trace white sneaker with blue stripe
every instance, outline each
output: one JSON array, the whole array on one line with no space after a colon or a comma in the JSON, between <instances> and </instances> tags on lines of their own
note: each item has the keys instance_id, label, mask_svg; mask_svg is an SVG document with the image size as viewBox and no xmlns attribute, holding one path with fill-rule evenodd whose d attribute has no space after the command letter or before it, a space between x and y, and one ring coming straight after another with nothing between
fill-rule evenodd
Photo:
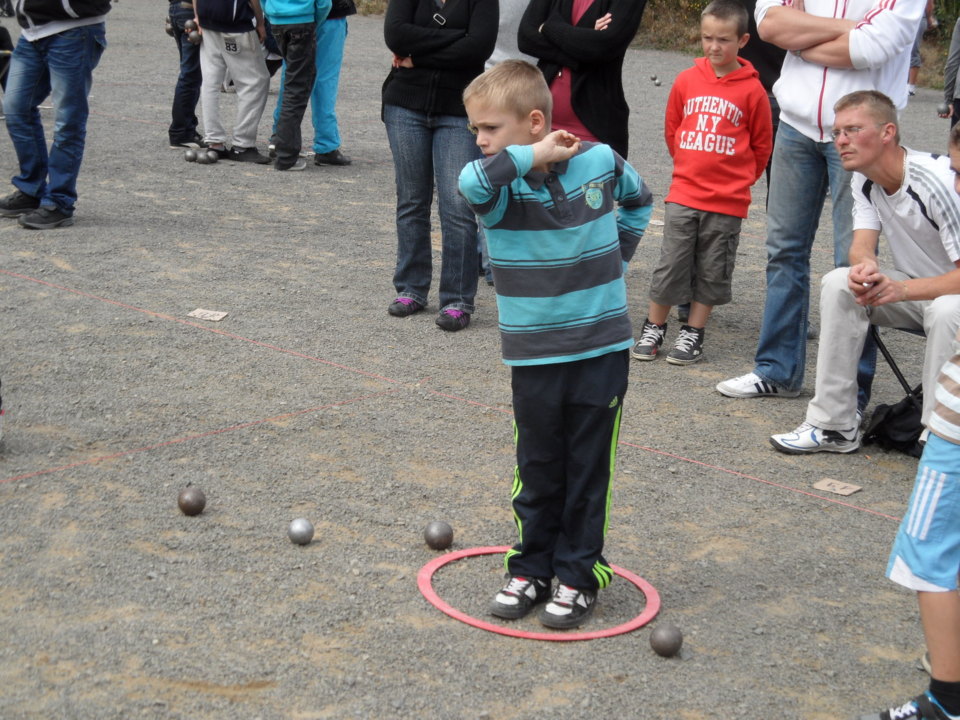
<instances>
[{"instance_id":1,"label":"white sneaker with blue stripe","mask_svg":"<svg viewBox=\"0 0 960 720\"><path fill-rule=\"evenodd\" d=\"M826 430L819 428L805 421L792 432L774 435L770 437L770 441L774 448L781 452L789 454L800 454L822 452L847 453L855 452L860 446L857 426L845 431Z\"/></svg>"}]
</instances>

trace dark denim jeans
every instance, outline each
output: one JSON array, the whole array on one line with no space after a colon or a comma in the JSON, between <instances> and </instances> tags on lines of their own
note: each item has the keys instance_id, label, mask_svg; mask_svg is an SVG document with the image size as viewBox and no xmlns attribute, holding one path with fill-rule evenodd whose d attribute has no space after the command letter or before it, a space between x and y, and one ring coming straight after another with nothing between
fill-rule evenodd
<instances>
[{"instance_id":1,"label":"dark denim jeans","mask_svg":"<svg viewBox=\"0 0 960 720\"><path fill-rule=\"evenodd\" d=\"M272 25L272 32L284 59L284 74L280 110L272 140L276 148L276 167L283 170L292 166L298 158L302 146L301 125L316 77L315 57L316 43L316 24Z\"/></svg>"},{"instance_id":2,"label":"dark denim jeans","mask_svg":"<svg viewBox=\"0 0 960 720\"><path fill-rule=\"evenodd\" d=\"M177 45L180 61L180 70L174 94L172 109L172 121L168 131L170 143L174 145L192 141L197 134L198 121L196 110L200 95L202 77L200 63L200 46L191 44L184 33L184 23L195 16L192 9L181 7L180 2L176 1L169 4L169 15L174 31L174 39Z\"/></svg>"},{"instance_id":3,"label":"dark denim jeans","mask_svg":"<svg viewBox=\"0 0 960 720\"><path fill-rule=\"evenodd\" d=\"M434 186L437 190L441 235L440 310L454 309L473 314L478 278L477 220L458 190L459 173L468 163L481 157L473 136L468 130L466 117L428 114L387 104L383 109L388 139L394 159L397 191L397 214L396 221L398 241L397 263L393 280L398 296L408 297L426 306L432 277L431 212Z\"/></svg>"},{"instance_id":4,"label":"dark denim jeans","mask_svg":"<svg viewBox=\"0 0 960 720\"><path fill-rule=\"evenodd\" d=\"M3 104L7 128L17 155L20 173L12 179L13 185L26 194L40 198L41 206L54 207L71 216L77 196L76 185L85 146L86 126L89 113L88 98L92 84L92 72L97 65L106 46L104 22L72 29L31 42L20 37L11 60L7 86ZM39 107L48 96L52 97L55 112L52 144L48 153Z\"/></svg>"}]
</instances>

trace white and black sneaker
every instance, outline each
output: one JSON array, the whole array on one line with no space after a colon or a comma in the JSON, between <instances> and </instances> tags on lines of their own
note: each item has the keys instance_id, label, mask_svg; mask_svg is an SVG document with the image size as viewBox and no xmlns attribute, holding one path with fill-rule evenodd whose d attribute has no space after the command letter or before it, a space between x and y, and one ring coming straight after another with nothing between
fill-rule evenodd
<instances>
[{"instance_id":1,"label":"white and black sneaker","mask_svg":"<svg viewBox=\"0 0 960 720\"><path fill-rule=\"evenodd\" d=\"M556 587L552 599L541 610L538 616L539 621L545 626L555 629L569 629L581 625L588 620L594 609L597 596L596 591L590 590L582 590L560 583Z\"/></svg>"},{"instance_id":2,"label":"white and black sneaker","mask_svg":"<svg viewBox=\"0 0 960 720\"><path fill-rule=\"evenodd\" d=\"M954 716L948 714L925 693L899 707L888 709L876 714L861 715L859 720L954 720Z\"/></svg>"},{"instance_id":3,"label":"white and black sneaker","mask_svg":"<svg viewBox=\"0 0 960 720\"><path fill-rule=\"evenodd\" d=\"M800 390L786 390L764 380L755 373L751 372L719 383L716 388L722 395L733 398L776 397L794 398L800 395Z\"/></svg>"},{"instance_id":4,"label":"white and black sneaker","mask_svg":"<svg viewBox=\"0 0 960 720\"><path fill-rule=\"evenodd\" d=\"M645 361L654 360L657 356L664 339L665 334L667 327L667 323L660 325L654 324L647 319L644 323L640 338L631 351L632 356L636 359Z\"/></svg>"},{"instance_id":5,"label":"white and black sneaker","mask_svg":"<svg viewBox=\"0 0 960 720\"><path fill-rule=\"evenodd\" d=\"M805 421L792 432L770 436L770 441L774 448L781 452L789 454L801 454L821 452L848 453L855 452L860 446L857 426L844 431L828 430L817 427Z\"/></svg>"},{"instance_id":6,"label":"white and black sneaker","mask_svg":"<svg viewBox=\"0 0 960 720\"><path fill-rule=\"evenodd\" d=\"M489 611L492 615L505 619L518 619L528 614L536 604L546 601L550 594L550 582L537 578L530 579L519 576L507 576L507 583L496 595L490 605Z\"/></svg>"},{"instance_id":7,"label":"white and black sneaker","mask_svg":"<svg viewBox=\"0 0 960 720\"><path fill-rule=\"evenodd\" d=\"M704 330L683 324L673 347L669 352L666 359L668 363L678 365L687 365L697 362L702 359L703 355L702 347L704 338Z\"/></svg>"}]
</instances>

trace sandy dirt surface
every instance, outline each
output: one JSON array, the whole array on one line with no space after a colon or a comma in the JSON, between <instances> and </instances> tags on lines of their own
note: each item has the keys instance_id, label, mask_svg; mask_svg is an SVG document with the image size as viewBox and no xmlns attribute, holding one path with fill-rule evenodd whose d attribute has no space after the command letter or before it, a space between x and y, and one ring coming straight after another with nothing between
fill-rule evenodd
<instances>
[{"instance_id":1,"label":"sandy dirt surface","mask_svg":"<svg viewBox=\"0 0 960 720\"><path fill-rule=\"evenodd\" d=\"M834 720L901 702L926 686L915 664L923 650L914 598L883 578L887 554L912 484L915 460L869 448L851 456L790 457L773 452L766 438L800 424L811 392L817 342L809 343L807 391L798 399L735 401L716 394L715 383L751 369L763 301L765 184L759 183L742 239L733 303L717 310L707 331L706 360L690 367L634 362L625 408L607 558L655 586L662 601L660 616L684 629L682 657L662 660L648 646L650 626L610 639L565 643L509 638L461 624L429 605L416 586L420 567L437 556L421 540L425 523L442 518L455 527L454 551L514 541L508 501L513 462L508 371L500 362L493 290L481 283L475 320L464 333L445 334L434 326L435 295L428 313L401 320L387 315L395 253L393 167L379 115L379 88L390 66L379 17L351 18L340 103L344 148L355 164L290 173L244 164L189 165L165 141L177 62L174 44L163 32L163 4L122 1L109 14L107 51L96 74L75 227L39 233L0 220L0 368L7 419L0 462L0 718L519 718L550 715L692 720L734 717ZM671 168L662 139L662 115L670 82L692 59L638 48L627 56L625 75L631 114L631 159L658 198L654 218L660 220ZM435 577L435 588L454 608L481 617L502 573L497 556L478 556L445 566ZM943 152L948 125L934 116L940 93L922 89L904 114L905 143ZM604 593L588 631L619 625L645 610L645 597L620 580ZM628 274L633 319L642 323L661 227L653 224ZM918 379L922 342L901 333L885 334L909 377ZM176 494L189 482L207 492L207 510L192 519L177 511ZM287 523L302 515L316 524L316 539L302 548L286 540ZM903 393L882 363L877 374L874 402L896 402ZM814 248L815 283L832 262L829 226ZM857 484L864 489L846 498L812 488L824 477ZM0 177L17 171L9 137L0 132ZM220 323L186 317L197 308L228 312ZM235 98L223 96L224 116L231 120Z\"/></svg>"}]
</instances>

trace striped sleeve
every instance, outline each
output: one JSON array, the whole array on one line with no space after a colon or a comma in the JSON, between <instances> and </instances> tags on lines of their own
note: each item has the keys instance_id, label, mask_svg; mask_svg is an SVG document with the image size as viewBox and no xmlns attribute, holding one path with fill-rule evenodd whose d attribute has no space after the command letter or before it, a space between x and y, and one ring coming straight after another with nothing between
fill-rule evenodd
<instances>
[{"instance_id":1,"label":"striped sleeve","mask_svg":"<svg viewBox=\"0 0 960 720\"><path fill-rule=\"evenodd\" d=\"M640 242L649 223L653 207L653 195L635 169L614 151L616 180L615 197L619 205L617 212L617 222L622 260L627 263L631 260Z\"/></svg>"},{"instance_id":2,"label":"striped sleeve","mask_svg":"<svg viewBox=\"0 0 960 720\"><path fill-rule=\"evenodd\" d=\"M948 257L953 262L960 260L960 198L954 190L954 174L945 163L935 165L910 163L911 181L923 190L927 198L928 207L921 205L921 210L936 229Z\"/></svg>"},{"instance_id":3,"label":"striped sleeve","mask_svg":"<svg viewBox=\"0 0 960 720\"><path fill-rule=\"evenodd\" d=\"M929 421L930 430L941 438L956 443L960 443L960 354L956 354L944 364L938 379L935 391L935 406Z\"/></svg>"}]
</instances>

